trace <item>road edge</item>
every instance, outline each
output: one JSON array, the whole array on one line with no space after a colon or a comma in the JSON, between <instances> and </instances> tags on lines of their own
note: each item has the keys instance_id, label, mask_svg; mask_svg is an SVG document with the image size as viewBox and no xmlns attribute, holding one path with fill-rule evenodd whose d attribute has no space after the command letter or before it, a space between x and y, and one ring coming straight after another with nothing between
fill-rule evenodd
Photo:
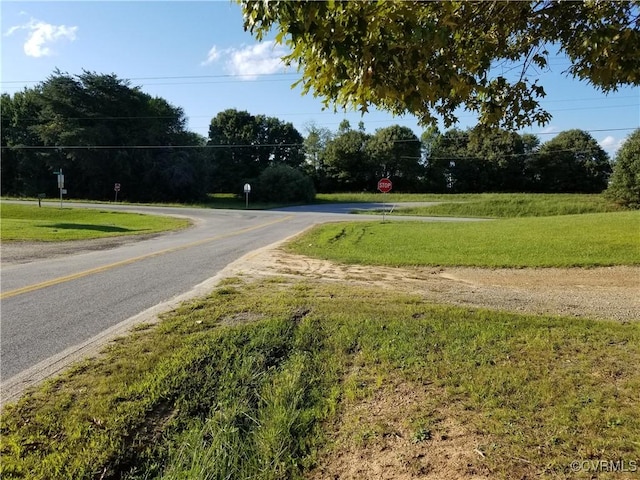
<instances>
[{"instance_id":1,"label":"road edge","mask_svg":"<svg viewBox=\"0 0 640 480\"><path fill-rule=\"evenodd\" d=\"M131 332L134 327L141 324L153 324L158 322L160 315L175 309L184 302L208 295L224 279L234 275L237 270L238 265L244 263L254 257L276 248L302 232L299 232L286 238L252 251L233 261L212 277L198 284L188 291L147 309L105 330L92 338L68 348L44 360L0 383L0 411L8 404L16 402L27 390L60 373L83 359L99 354L108 343Z\"/></svg>"}]
</instances>

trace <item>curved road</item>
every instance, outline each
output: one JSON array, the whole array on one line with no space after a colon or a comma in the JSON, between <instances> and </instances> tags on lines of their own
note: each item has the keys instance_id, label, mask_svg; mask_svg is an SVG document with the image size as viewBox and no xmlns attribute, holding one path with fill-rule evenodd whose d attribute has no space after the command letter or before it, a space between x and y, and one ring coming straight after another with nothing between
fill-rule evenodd
<instances>
[{"instance_id":1,"label":"curved road","mask_svg":"<svg viewBox=\"0 0 640 480\"><path fill-rule=\"evenodd\" d=\"M3 404L19 384L30 384L42 377L55 371L57 362L74 354L107 332L119 332L118 328L143 312L158 314L156 306L164 304L165 309L181 300L207 292L195 287L216 276L225 266L249 252L285 239L316 223L339 220L372 220L368 215L347 215L352 206L325 206L297 207L268 211L211 210L201 209L113 205L72 205L78 207L125 210L145 213L184 216L194 219L195 227L111 249L2 267L0 370ZM441 221L462 219L431 218Z\"/></svg>"}]
</instances>

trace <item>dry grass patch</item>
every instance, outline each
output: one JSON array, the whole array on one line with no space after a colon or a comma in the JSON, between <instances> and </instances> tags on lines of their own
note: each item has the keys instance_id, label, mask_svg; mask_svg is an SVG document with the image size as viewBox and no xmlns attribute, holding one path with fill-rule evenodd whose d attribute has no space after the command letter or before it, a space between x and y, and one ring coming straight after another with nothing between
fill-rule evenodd
<instances>
[{"instance_id":1,"label":"dry grass patch","mask_svg":"<svg viewBox=\"0 0 640 480\"><path fill-rule=\"evenodd\" d=\"M396 381L383 386L364 399L350 402L344 407L344 411L332 427L329 446L320 457L317 467L306 476L309 480L339 479L344 480L357 480L365 478L396 480L425 479L452 480L462 479L477 480L490 478L490 470L484 460L483 445L487 440L464 423L455 408L443 408L437 405L444 393L435 387L400 381Z\"/></svg>"}]
</instances>

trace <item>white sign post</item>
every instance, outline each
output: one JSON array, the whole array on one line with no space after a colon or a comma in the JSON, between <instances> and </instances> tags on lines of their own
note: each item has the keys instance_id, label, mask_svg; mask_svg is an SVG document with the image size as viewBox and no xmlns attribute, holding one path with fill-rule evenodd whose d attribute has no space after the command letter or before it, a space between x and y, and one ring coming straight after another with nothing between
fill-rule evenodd
<instances>
[{"instance_id":1,"label":"white sign post","mask_svg":"<svg viewBox=\"0 0 640 480\"><path fill-rule=\"evenodd\" d=\"M66 190L64 188L64 176L62 171L61 167L59 171L52 172L57 175L57 179L58 187L60 191L60 207L62 210L63 206L63 193L66 193Z\"/></svg>"},{"instance_id":2,"label":"white sign post","mask_svg":"<svg viewBox=\"0 0 640 480\"><path fill-rule=\"evenodd\" d=\"M246 201L245 208L248 208L249 196L250 191L251 193L251 188L250 184L246 183L244 186L244 190L245 196Z\"/></svg>"}]
</instances>

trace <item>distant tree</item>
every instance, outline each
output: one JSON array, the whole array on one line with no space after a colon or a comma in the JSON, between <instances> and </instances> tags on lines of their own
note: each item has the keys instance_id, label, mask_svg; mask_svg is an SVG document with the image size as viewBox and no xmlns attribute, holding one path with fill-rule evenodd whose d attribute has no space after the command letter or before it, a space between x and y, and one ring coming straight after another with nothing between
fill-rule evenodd
<instances>
[{"instance_id":1,"label":"distant tree","mask_svg":"<svg viewBox=\"0 0 640 480\"><path fill-rule=\"evenodd\" d=\"M479 191L475 186L473 174L467 175L466 165L469 159L468 157L469 131L464 131L454 127L440 135L437 142L432 146L429 167L430 190L437 192L454 192Z\"/></svg>"},{"instance_id":2,"label":"distant tree","mask_svg":"<svg viewBox=\"0 0 640 480\"><path fill-rule=\"evenodd\" d=\"M338 129L338 134L342 134L352 130L350 123L347 119L343 119L340 123Z\"/></svg>"},{"instance_id":3,"label":"distant tree","mask_svg":"<svg viewBox=\"0 0 640 480\"><path fill-rule=\"evenodd\" d=\"M324 157L327 175L331 181L330 189L341 191L358 191L375 189L375 167L366 146L370 136L361 130L352 130L346 120L341 124L337 134L327 144Z\"/></svg>"},{"instance_id":4,"label":"distant tree","mask_svg":"<svg viewBox=\"0 0 640 480\"><path fill-rule=\"evenodd\" d=\"M38 93L35 89L26 89L13 95L3 94L0 99L0 115L1 119L0 132L2 150L0 165L1 191L3 195L28 196L34 196L40 193L51 195L56 193L56 182L43 159L43 152L36 149L23 147L38 147L44 144L33 128L37 124L42 107Z\"/></svg>"},{"instance_id":5,"label":"distant tree","mask_svg":"<svg viewBox=\"0 0 640 480\"><path fill-rule=\"evenodd\" d=\"M526 133L521 136L523 148L522 162L524 178L524 183L522 191L536 191L537 178L538 174L537 170L538 166L537 156L539 152L541 144L540 138L533 134Z\"/></svg>"},{"instance_id":6,"label":"distant tree","mask_svg":"<svg viewBox=\"0 0 640 480\"><path fill-rule=\"evenodd\" d=\"M449 160L449 173L450 191L454 193L480 193L492 190L493 181L496 175L495 166L492 162L474 152L467 144L467 149L460 152L458 157Z\"/></svg>"},{"instance_id":7,"label":"distant tree","mask_svg":"<svg viewBox=\"0 0 640 480\"><path fill-rule=\"evenodd\" d=\"M448 165L445 165L433 156L438 152L439 144L442 139L442 134L437 126L431 125L421 134L422 156L422 163L425 169L425 178L423 184L423 188L429 192L442 192L446 190L446 173Z\"/></svg>"},{"instance_id":8,"label":"distant tree","mask_svg":"<svg viewBox=\"0 0 640 480\"><path fill-rule=\"evenodd\" d=\"M532 162L532 171L535 175L531 182L535 191L554 193L598 193L603 191L607 186L608 179L611 173L611 166L608 155L590 134L581 130L575 129L561 132L551 140L543 144Z\"/></svg>"},{"instance_id":9,"label":"distant tree","mask_svg":"<svg viewBox=\"0 0 640 480\"><path fill-rule=\"evenodd\" d=\"M332 138L333 136L332 132L326 128L317 126L313 121L304 126L308 136L304 140L304 144L306 163L311 166L311 169L315 171L323 169L324 165L323 155L327 144Z\"/></svg>"},{"instance_id":10,"label":"distant tree","mask_svg":"<svg viewBox=\"0 0 640 480\"><path fill-rule=\"evenodd\" d=\"M625 141L617 153L609 186L606 192L608 197L623 205L636 209L640 208L640 129L636 129Z\"/></svg>"},{"instance_id":11,"label":"distant tree","mask_svg":"<svg viewBox=\"0 0 640 480\"><path fill-rule=\"evenodd\" d=\"M525 173L526 165L525 147L522 137L517 133L499 129L476 128L469 132L469 155L475 157L480 164L477 174L480 176L479 183L482 191L501 192L511 191L520 192L525 189L526 181Z\"/></svg>"},{"instance_id":12,"label":"distant tree","mask_svg":"<svg viewBox=\"0 0 640 480\"><path fill-rule=\"evenodd\" d=\"M421 145L420 141L411 129L397 125L376 130L375 134L368 139L366 146L373 169L374 180L384 177L392 179L394 183L394 190L407 192L418 191L425 172L421 162Z\"/></svg>"},{"instance_id":13,"label":"distant tree","mask_svg":"<svg viewBox=\"0 0 640 480\"><path fill-rule=\"evenodd\" d=\"M255 142L259 147L257 151L261 171L268 166L282 164L298 169L302 167L305 161L304 154L304 139L291 122L284 122L274 117L269 117L262 115L257 115L255 119L257 126L258 137Z\"/></svg>"},{"instance_id":14,"label":"distant tree","mask_svg":"<svg viewBox=\"0 0 640 480\"><path fill-rule=\"evenodd\" d=\"M248 179L257 177L259 173L255 151L254 144L258 136L257 127L254 116L245 111L240 111L233 109L229 109L217 114L211 121L209 129L208 142L211 154L212 192L228 192L241 191L240 187Z\"/></svg>"},{"instance_id":15,"label":"distant tree","mask_svg":"<svg viewBox=\"0 0 640 480\"><path fill-rule=\"evenodd\" d=\"M615 90L619 85L640 85L640 2L576 1L457 1L427 2L423 1L351 2L266 2L262 0L238 0L243 9L245 28L261 40L275 27L277 42L288 44L291 53L284 58L287 63L300 65L302 92L322 97L327 105L353 107L365 111L371 105L399 114L409 113L417 116L423 125L434 124L440 116L448 128L457 121L456 113L460 108L477 113L480 123L486 126L514 129L534 123L546 124L551 116L539 105L545 89L538 82L536 70L548 68L548 46L552 45L572 62L566 73L605 91ZM499 73L518 69L515 77Z\"/></svg>"},{"instance_id":16,"label":"distant tree","mask_svg":"<svg viewBox=\"0 0 640 480\"><path fill-rule=\"evenodd\" d=\"M526 133L521 135L522 144L523 142L524 153L528 155L533 154L537 152L541 144L539 137L533 134Z\"/></svg>"},{"instance_id":17,"label":"distant tree","mask_svg":"<svg viewBox=\"0 0 640 480\"><path fill-rule=\"evenodd\" d=\"M213 192L229 192L240 191L243 184L248 180L257 178L267 167L275 165L286 165L300 169L304 163L304 151L303 138L291 123L285 123L276 118L262 115L254 116L247 112L229 109L217 114L210 122L208 143L210 151Z\"/></svg>"},{"instance_id":18,"label":"distant tree","mask_svg":"<svg viewBox=\"0 0 640 480\"><path fill-rule=\"evenodd\" d=\"M330 190L330 182L327 176L325 161L325 151L328 143L333 137L333 133L328 129L323 127L319 127L312 122L304 126L308 136L304 140L304 144L306 163L303 170L314 182L317 191L325 192Z\"/></svg>"}]
</instances>

